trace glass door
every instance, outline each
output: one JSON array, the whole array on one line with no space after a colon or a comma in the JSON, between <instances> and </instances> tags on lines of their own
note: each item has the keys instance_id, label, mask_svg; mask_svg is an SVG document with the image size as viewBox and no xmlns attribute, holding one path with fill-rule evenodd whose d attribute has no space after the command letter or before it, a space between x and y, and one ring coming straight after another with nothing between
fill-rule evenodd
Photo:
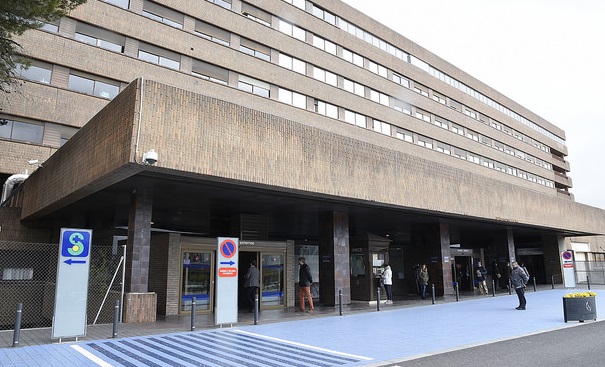
<instances>
[{"instance_id":1,"label":"glass door","mask_svg":"<svg viewBox=\"0 0 605 367\"><path fill-rule=\"evenodd\" d=\"M196 311L211 311L213 302L213 285L214 281L213 270L213 251L195 251L197 252L182 251L182 257L183 261L182 266L181 291L180 312L191 312L192 298L196 297Z\"/></svg>"},{"instance_id":2,"label":"glass door","mask_svg":"<svg viewBox=\"0 0 605 367\"><path fill-rule=\"evenodd\" d=\"M280 306L284 306L284 269L285 257L283 253L261 253L261 298L260 300L261 308Z\"/></svg>"}]
</instances>

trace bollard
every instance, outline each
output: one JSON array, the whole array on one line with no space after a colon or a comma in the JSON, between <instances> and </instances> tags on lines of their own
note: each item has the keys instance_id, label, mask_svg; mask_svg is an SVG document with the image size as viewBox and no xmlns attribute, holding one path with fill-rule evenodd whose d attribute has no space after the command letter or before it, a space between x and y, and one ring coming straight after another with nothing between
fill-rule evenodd
<instances>
[{"instance_id":1,"label":"bollard","mask_svg":"<svg viewBox=\"0 0 605 367\"><path fill-rule=\"evenodd\" d=\"M18 346L19 342L21 325L22 315L22 303L18 303L17 306L15 321L14 332L13 341L12 346L14 347Z\"/></svg>"},{"instance_id":2,"label":"bollard","mask_svg":"<svg viewBox=\"0 0 605 367\"><path fill-rule=\"evenodd\" d=\"M587 285L589 291L591 289L589 276L587 274L586 280L587 278Z\"/></svg>"},{"instance_id":3,"label":"bollard","mask_svg":"<svg viewBox=\"0 0 605 367\"><path fill-rule=\"evenodd\" d=\"M119 318L120 304L120 300L115 300L114 306L114 310L113 325L112 338L116 338L118 334L118 324Z\"/></svg>"},{"instance_id":4,"label":"bollard","mask_svg":"<svg viewBox=\"0 0 605 367\"><path fill-rule=\"evenodd\" d=\"M496 282L493 278L492 281L492 294L494 298L496 295Z\"/></svg>"},{"instance_id":5,"label":"bollard","mask_svg":"<svg viewBox=\"0 0 605 367\"><path fill-rule=\"evenodd\" d=\"M551 275L551 281L552 289L555 289L555 286L554 275Z\"/></svg>"},{"instance_id":6,"label":"bollard","mask_svg":"<svg viewBox=\"0 0 605 367\"><path fill-rule=\"evenodd\" d=\"M343 316L343 312L342 295L342 290L339 290L339 315Z\"/></svg>"},{"instance_id":7,"label":"bollard","mask_svg":"<svg viewBox=\"0 0 605 367\"><path fill-rule=\"evenodd\" d=\"M459 285L457 281L455 284L455 291L456 297L456 301L459 301Z\"/></svg>"},{"instance_id":8,"label":"bollard","mask_svg":"<svg viewBox=\"0 0 605 367\"><path fill-rule=\"evenodd\" d=\"M432 284L432 303L434 306L435 302L435 286L436 285Z\"/></svg>"},{"instance_id":9,"label":"bollard","mask_svg":"<svg viewBox=\"0 0 605 367\"><path fill-rule=\"evenodd\" d=\"M510 278L508 281L508 287L509 295L513 294L512 293L512 283Z\"/></svg>"},{"instance_id":10,"label":"bollard","mask_svg":"<svg viewBox=\"0 0 605 367\"><path fill-rule=\"evenodd\" d=\"M381 292L380 288L377 288L377 311L380 311L380 304Z\"/></svg>"},{"instance_id":11,"label":"bollard","mask_svg":"<svg viewBox=\"0 0 605 367\"><path fill-rule=\"evenodd\" d=\"M259 298L257 293L255 291L254 308L254 325L258 325L258 318L259 302Z\"/></svg>"},{"instance_id":12,"label":"bollard","mask_svg":"<svg viewBox=\"0 0 605 367\"><path fill-rule=\"evenodd\" d=\"M192 297L191 312L191 331L194 331L196 327L195 317L196 315L196 297Z\"/></svg>"},{"instance_id":13,"label":"bollard","mask_svg":"<svg viewBox=\"0 0 605 367\"><path fill-rule=\"evenodd\" d=\"M534 292L538 291L537 290L536 283L536 279L534 275L533 280L533 284Z\"/></svg>"}]
</instances>

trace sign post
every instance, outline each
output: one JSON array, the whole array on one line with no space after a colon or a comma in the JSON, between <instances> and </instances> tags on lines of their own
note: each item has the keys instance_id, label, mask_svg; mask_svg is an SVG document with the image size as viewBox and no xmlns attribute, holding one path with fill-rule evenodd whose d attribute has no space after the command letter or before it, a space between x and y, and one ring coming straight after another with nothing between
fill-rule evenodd
<instances>
[{"instance_id":1,"label":"sign post","mask_svg":"<svg viewBox=\"0 0 605 367\"><path fill-rule=\"evenodd\" d=\"M575 288L576 285L575 272L574 256L573 251L568 250L561 253L561 258L563 278L565 288Z\"/></svg>"},{"instance_id":2,"label":"sign post","mask_svg":"<svg viewBox=\"0 0 605 367\"><path fill-rule=\"evenodd\" d=\"M219 237L217 243L216 289L216 298L215 321L216 325L237 323L238 317L238 278L239 238L231 238Z\"/></svg>"},{"instance_id":3,"label":"sign post","mask_svg":"<svg viewBox=\"0 0 605 367\"><path fill-rule=\"evenodd\" d=\"M62 228L60 236L59 257L58 261L54 312L52 326L52 338L59 338L85 336L86 332L87 316L86 316L90 259L90 253L92 230Z\"/></svg>"}]
</instances>

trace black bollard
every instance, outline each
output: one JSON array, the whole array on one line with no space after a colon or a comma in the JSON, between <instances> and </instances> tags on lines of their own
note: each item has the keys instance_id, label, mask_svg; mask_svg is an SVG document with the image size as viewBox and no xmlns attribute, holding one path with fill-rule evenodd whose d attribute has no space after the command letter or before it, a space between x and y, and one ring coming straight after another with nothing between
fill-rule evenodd
<instances>
[{"instance_id":1,"label":"black bollard","mask_svg":"<svg viewBox=\"0 0 605 367\"><path fill-rule=\"evenodd\" d=\"M381 292L380 288L377 288L377 311L380 311L380 306Z\"/></svg>"},{"instance_id":2,"label":"black bollard","mask_svg":"<svg viewBox=\"0 0 605 367\"><path fill-rule=\"evenodd\" d=\"M256 325L258 324L259 308L259 298L257 293L255 293L254 306L254 325Z\"/></svg>"},{"instance_id":3,"label":"black bollard","mask_svg":"<svg viewBox=\"0 0 605 367\"><path fill-rule=\"evenodd\" d=\"M591 289L589 276L587 274L586 280L587 278L587 285L589 291Z\"/></svg>"},{"instance_id":4,"label":"black bollard","mask_svg":"<svg viewBox=\"0 0 605 367\"><path fill-rule=\"evenodd\" d=\"M509 295L513 294L512 293L512 283L510 278L508 281L508 287Z\"/></svg>"},{"instance_id":5,"label":"black bollard","mask_svg":"<svg viewBox=\"0 0 605 367\"><path fill-rule=\"evenodd\" d=\"M459 301L459 285L457 281L455 284L455 291L456 297L456 301Z\"/></svg>"},{"instance_id":6,"label":"black bollard","mask_svg":"<svg viewBox=\"0 0 605 367\"><path fill-rule=\"evenodd\" d=\"M555 286L554 275L551 275L551 281L552 289L555 289Z\"/></svg>"},{"instance_id":7,"label":"black bollard","mask_svg":"<svg viewBox=\"0 0 605 367\"><path fill-rule=\"evenodd\" d=\"M14 332L13 341L12 346L14 347L18 346L19 342L21 325L22 315L22 303L18 303L17 306L15 321Z\"/></svg>"},{"instance_id":8,"label":"black bollard","mask_svg":"<svg viewBox=\"0 0 605 367\"><path fill-rule=\"evenodd\" d=\"M496 295L496 282L493 278L492 281L492 294L494 298Z\"/></svg>"},{"instance_id":9,"label":"black bollard","mask_svg":"<svg viewBox=\"0 0 605 367\"><path fill-rule=\"evenodd\" d=\"M534 292L538 291L537 290L536 283L536 279L534 275L533 280L533 284Z\"/></svg>"},{"instance_id":10,"label":"black bollard","mask_svg":"<svg viewBox=\"0 0 605 367\"><path fill-rule=\"evenodd\" d=\"M114 310L113 325L112 338L116 338L118 334L119 311L120 305L120 300L115 300L114 306Z\"/></svg>"},{"instance_id":11,"label":"black bollard","mask_svg":"<svg viewBox=\"0 0 605 367\"><path fill-rule=\"evenodd\" d=\"M339 290L339 315L343 316L343 312L342 295L342 290Z\"/></svg>"},{"instance_id":12,"label":"black bollard","mask_svg":"<svg viewBox=\"0 0 605 367\"><path fill-rule=\"evenodd\" d=\"M432 303L434 306L435 302L435 286L436 285L432 284Z\"/></svg>"},{"instance_id":13,"label":"black bollard","mask_svg":"<svg viewBox=\"0 0 605 367\"><path fill-rule=\"evenodd\" d=\"M196 313L196 297L192 297L191 312L191 331L194 331L196 327L196 323L195 319Z\"/></svg>"}]
</instances>

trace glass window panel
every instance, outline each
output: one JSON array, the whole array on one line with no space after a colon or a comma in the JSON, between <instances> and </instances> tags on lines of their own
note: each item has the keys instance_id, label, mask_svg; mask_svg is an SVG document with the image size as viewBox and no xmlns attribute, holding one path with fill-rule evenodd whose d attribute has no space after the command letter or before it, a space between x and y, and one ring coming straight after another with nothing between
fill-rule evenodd
<instances>
[{"instance_id":1,"label":"glass window panel","mask_svg":"<svg viewBox=\"0 0 605 367\"><path fill-rule=\"evenodd\" d=\"M68 82L68 88L72 90L80 92L89 94L93 94L94 88L94 80L70 74Z\"/></svg>"},{"instance_id":2,"label":"glass window panel","mask_svg":"<svg viewBox=\"0 0 605 367\"><path fill-rule=\"evenodd\" d=\"M30 67L26 69L21 69L20 74L22 77L32 81L36 81L48 84L50 83L52 71L51 70L34 65L30 65Z\"/></svg>"},{"instance_id":3,"label":"glass window panel","mask_svg":"<svg viewBox=\"0 0 605 367\"><path fill-rule=\"evenodd\" d=\"M34 124L27 123L15 121L13 123L12 139L22 141L40 144L42 143L43 131L43 126Z\"/></svg>"},{"instance_id":4,"label":"glass window panel","mask_svg":"<svg viewBox=\"0 0 605 367\"><path fill-rule=\"evenodd\" d=\"M162 57L160 57L159 59L159 63L162 67L163 66L173 69L178 70L180 69L180 62L168 58Z\"/></svg>"},{"instance_id":5,"label":"glass window panel","mask_svg":"<svg viewBox=\"0 0 605 367\"><path fill-rule=\"evenodd\" d=\"M299 108L306 109L307 105L307 100L306 96L298 93L293 93L293 104L294 106Z\"/></svg>"},{"instance_id":6,"label":"glass window panel","mask_svg":"<svg viewBox=\"0 0 605 367\"><path fill-rule=\"evenodd\" d=\"M109 84L97 81L95 82L94 91L94 95L104 98L112 99L118 94L120 90L119 86Z\"/></svg>"},{"instance_id":7,"label":"glass window panel","mask_svg":"<svg viewBox=\"0 0 605 367\"><path fill-rule=\"evenodd\" d=\"M4 124L0 124L0 137L3 138L11 138L12 132L13 121L9 120L5 120L5 122Z\"/></svg>"}]
</instances>

